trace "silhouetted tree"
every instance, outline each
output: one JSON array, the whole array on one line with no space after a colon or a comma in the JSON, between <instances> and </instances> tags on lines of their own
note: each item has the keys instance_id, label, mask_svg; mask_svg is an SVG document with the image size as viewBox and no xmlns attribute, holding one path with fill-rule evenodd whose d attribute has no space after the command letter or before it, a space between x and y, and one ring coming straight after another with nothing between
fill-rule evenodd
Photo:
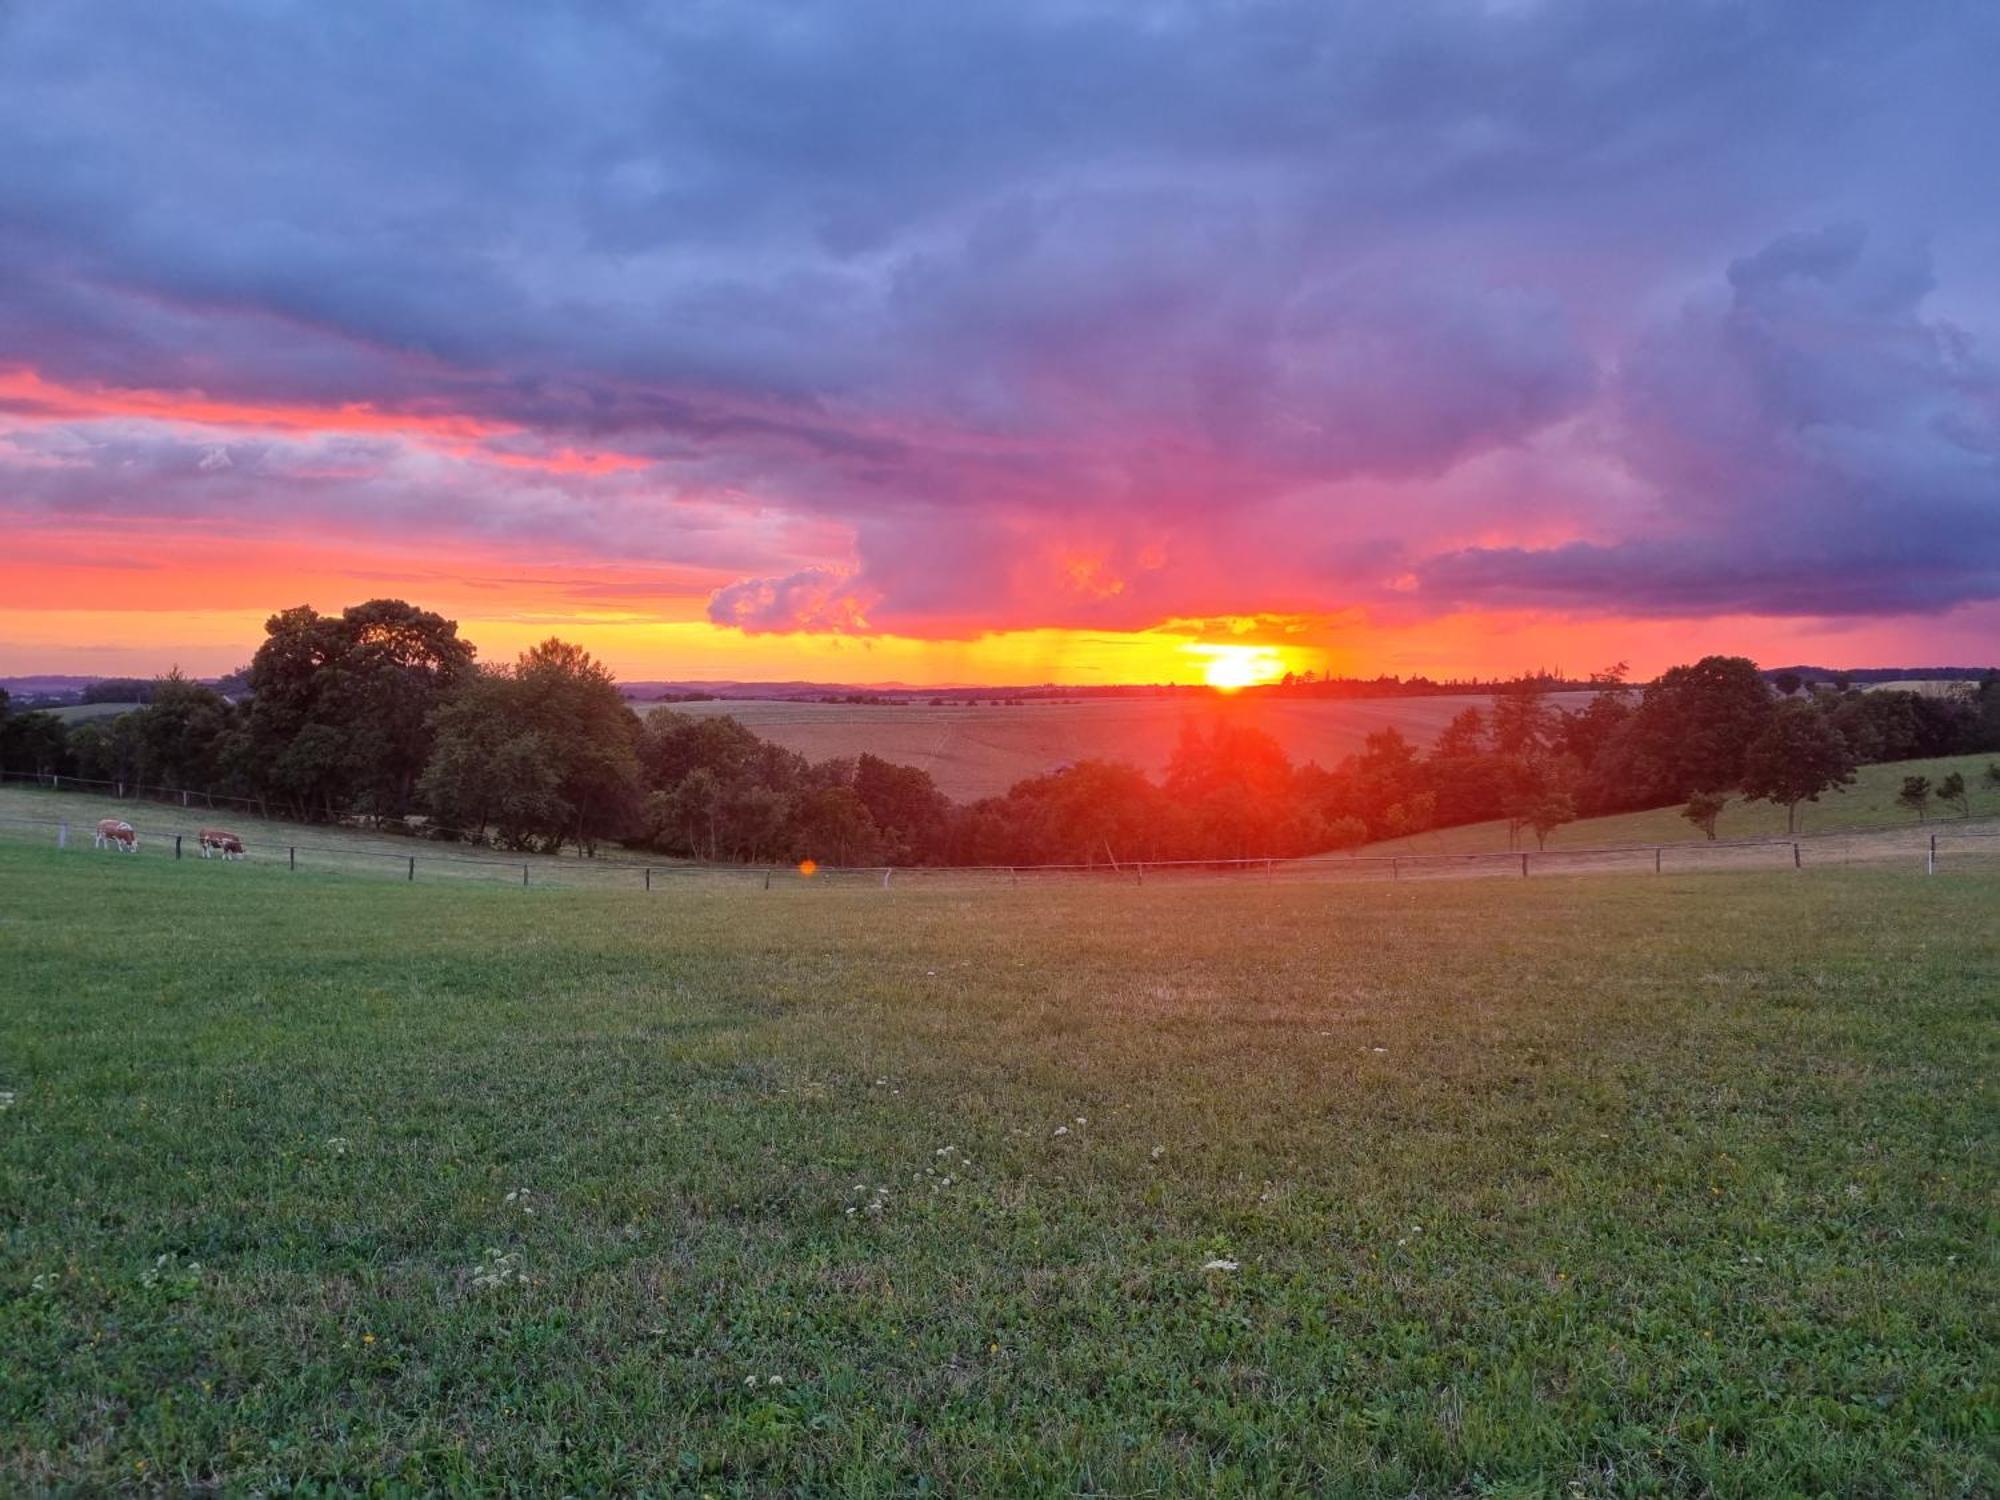
<instances>
[{"instance_id":1,"label":"silhouetted tree","mask_svg":"<svg viewBox=\"0 0 2000 1500\"><path fill-rule=\"evenodd\" d=\"M1928 777L1920 775L1904 776L1896 799L1899 804L1915 812L1921 821L1926 821L1928 808L1933 792L1932 785Z\"/></svg>"},{"instance_id":2,"label":"silhouetted tree","mask_svg":"<svg viewBox=\"0 0 2000 1500\"><path fill-rule=\"evenodd\" d=\"M1690 796L1682 812L1684 818L1703 832L1707 839L1713 841L1717 835L1717 822L1727 803L1727 796L1712 792L1697 792Z\"/></svg>"},{"instance_id":3,"label":"silhouetted tree","mask_svg":"<svg viewBox=\"0 0 2000 1500\"><path fill-rule=\"evenodd\" d=\"M1853 783L1855 763L1846 741L1814 702L1790 699L1780 704L1767 725L1745 752L1742 789L1747 799L1769 801L1787 808L1787 832L1796 832L1796 807L1803 801L1817 801L1821 793Z\"/></svg>"},{"instance_id":4,"label":"silhouetted tree","mask_svg":"<svg viewBox=\"0 0 2000 1500\"><path fill-rule=\"evenodd\" d=\"M581 648L553 639L523 653L512 667L478 673L453 693L436 717L436 746L420 784L425 799L441 818L465 827L482 828L490 822L503 844L554 851L569 841L591 854L600 841L637 830L640 824L639 724L622 700L611 674Z\"/></svg>"},{"instance_id":5,"label":"silhouetted tree","mask_svg":"<svg viewBox=\"0 0 2000 1500\"><path fill-rule=\"evenodd\" d=\"M373 600L326 617L305 606L272 616L250 668L249 748L265 790L288 799L301 816L330 818L352 810L388 817L408 810L434 745L433 717L444 700L473 670L474 650L458 637L456 623L398 600Z\"/></svg>"},{"instance_id":6,"label":"silhouetted tree","mask_svg":"<svg viewBox=\"0 0 2000 1500\"><path fill-rule=\"evenodd\" d=\"M1954 771L1940 778L1935 788L1935 794L1938 800L1957 807L1960 817L1970 817L1970 799L1966 780L1961 772Z\"/></svg>"}]
</instances>

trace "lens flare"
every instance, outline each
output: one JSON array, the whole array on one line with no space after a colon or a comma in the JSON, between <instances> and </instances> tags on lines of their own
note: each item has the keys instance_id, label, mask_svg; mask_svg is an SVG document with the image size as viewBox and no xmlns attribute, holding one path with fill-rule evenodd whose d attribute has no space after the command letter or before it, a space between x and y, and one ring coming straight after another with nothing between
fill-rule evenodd
<instances>
[{"instance_id":1,"label":"lens flare","mask_svg":"<svg viewBox=\"0 0 2000 1500\"><path fill-rule=\"evenodd\" d=\"M819 867L815 860L808 858L801 861L797 867L798 872L801 877L809 878L816 874Z\"/></svg>"}]
</instances>

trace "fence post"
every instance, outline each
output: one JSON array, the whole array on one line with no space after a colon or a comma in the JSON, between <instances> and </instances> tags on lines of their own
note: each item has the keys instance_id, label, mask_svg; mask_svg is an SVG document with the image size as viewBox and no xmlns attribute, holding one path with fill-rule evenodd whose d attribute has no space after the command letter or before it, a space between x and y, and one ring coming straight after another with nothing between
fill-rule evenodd
<instances>
[{"instance_id":1,"label":"fence post","mask_svg":"<svg viewBox=\"0 0 2000 1500\"><path fill-rule=\"evenodd\" d=\"M68 843L69 825L67 820L59 821L57 844L59 849L65 849Z\"/></svg>"},{"instance_id":2,"label":"fence post","mask_svg":"<svg viewBox=\"0 0 2000 1500\"><path fill-rule=\"evenodd\" d=\"M771 888L772 870L767 867L764 882L764 889L768 890Z\"/></svg>"},{"instance_id":3,"label":"fence post","mask_svg":"<svg viewBox=\"0 0 2000 1500\"><path fill-rule=\"evenodd\" d=\"M296 868L296 846L288 846L288 869L295 872Z\"/></svg>"},{"instance_id":4,"label":"fence post","mask_svg":"<svg viewBox=\"0 0 2000 1500\"><path fill-rule=\"evenodd\" d=\"M1662 867L1662 851L1660 847L1656 846L1654 851L1655 855L1655 868L1656 874L1661 873Z\"/></svg>"},{"instance_id":5,"label":"fence post","mask_svg":"<svg viewBox=\"0 0 2000 1500\"><path fill-rule=\"evenodd\" d=\"M182 858L182 849L183 835L177 833L175 836L175 859L178 860Z\"/></svg>"},{"instance_id":6,"label":"fence post","mask_svg":"<svg viewBox=\"0 0 2000 1500\"><path fill-rule=\"evenodd\" d=\"M408 871L407 880L413 882L414 878L415 862L414 856L410 856L408 860Z\"/></svg>"},{"instance_id":7,"label":"fence post","mask_svg":"<svg viewBox=\"0 0 2000 1500\"><path fill-rule=\"evenodd\" d=\"M522 882L524 888L528 887L529 883L529 865L524 863L522 870L523 877Z\"/></svg>"},{"instance_id":8,"label":"fence post","mask_svg":"<svg viewBox=\"0 0 2000 1500\"><path fill-rule=\"evenodd\" d=\"M885 867L883 871L882 886L885 889L889 889L891 884L891 878L894 867Z\"/></svg>"},{"instance_id":9,"label":"fence post","mask_svg":"<svg viewBox=\"0 0 2000 1500\"><path fill-rule=\"evenodd\" d=\"M1009 866L1010 885L1018 885L1018 875L1015 867Z\"/></svg>"},{"instance_id":10,"label":"fence post","mask_svg":"<svg viewBox=\"0 0 2000 1500\"><path fill-rule=\"evenodd\" d=\"M1934 832L1929 837L1926 859L1926 875L1934 875L1936 867L1936 849L1937 837Z\"/></svg>"},{"instance_id":11,"label":"fence post","mask_svg":"<svg viewBox=\"0 0 2000 1500\"><path fill-rule=\"evenodd\" d=\"M1795 841L1792 846L1794 855L1794 868L1798 869L1802 868L1801 855L1801 847L1799 843Z\"/></svg>"},{"instance_id":12,"label":"fence post","mask_svg":"<svg viewBox=\"0 0 2000 1500\"><path fill-rule=\"evenodd\" d=\"M1140 862L1135 866L1136 874L1136 883L1143 887L1145 868L1144 863Z\"/></svg>"},{"instance_id":13,"label":"fence post","mask_svg":"<svg viewBox=\"0 0 2000 1500\"><path fill-rule=\"evenodd\" d=\"M1529 856L1524 850L1520 856L1521 873L1523 878L1527 878L1529 872L1528 865Z\"/></svg>"},{"instance_id":14,"label":"fence post","mask_svg":"<svg viewBox=\"0 0 2000 1500\"><path fill-rule=\"evenodd\" d=\"M646 867L644 874L644 888L648 893L651 889L651 871L650 867Z\"/></svg>"},{"instance_id":15,"label":"fence post","mask_svg":"<svg viewBox=\"0 0 2000 1500\"><path fill-rule=\"evenodd\" d=\"M1392 880L1400 880L1400 862L1398 858L1392 857Z\"/></svg>"}]
</instances>

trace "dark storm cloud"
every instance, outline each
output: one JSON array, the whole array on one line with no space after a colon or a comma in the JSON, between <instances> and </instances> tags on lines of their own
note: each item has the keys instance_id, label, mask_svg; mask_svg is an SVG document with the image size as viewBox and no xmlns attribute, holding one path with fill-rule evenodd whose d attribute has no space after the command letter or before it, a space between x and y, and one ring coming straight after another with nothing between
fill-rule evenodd
<instances>
[{"instance_id":1,"label":"dark storm cloud","mask_svg":"<svg viewBox=\"0 0 2000 1500\"><path fill-rule=\"evenodd\" d=\"M1699 301L1642 340L1619 379L1620 451L1663 497L1652 535L1531 551L1515 548L1470 549L1436 559L1422 570L1427 587L1458 599L1618 610L1625 613L1750 612L1811 615L1929 613L2000 595L2000 372L1962 330L1921 315L1933 283L1928 256L1918 249L1875 251L1857 226L1786 236L1730 266L1726 299Z\"/></svg>"},{"instance_id":2,"label":"dark storm cloud","mask_svg":"<svg viewBox=\"0 0 2000 1500\"><path fill-rule=\"evenodd\" d=\"M502 455L611 447L639 469L477 483L385 450L337 479L342 502L366 514L653 556L681 544L674 508L691 495L739 501L748 581L714 600L715 618L751 629L1146 623L1182 606L1259 609L1274 595L1341 606L1385 593L1392 557L1402 604L1536 603L1577 610L1889 612L1994 595L1993 391L1973 335L1993 330L2000 220L1982 156L1999 127L2000 7L1940 3L1223 3L731 4L15 6L0 13L0 360L56 383L462 417L492 426ZM1633 482L1540 497L1570 542L1518 537L1519 498L1440 480L1523 445L1567 449ZM141 464L102 445L159 439L114 433L52 465L0 455L0 506L114 506ZM224 518L282 511L324 487L313 455L280 445L225 485L159 478L157 492ZM808 564L769 544L771 511L847 528L853 555Z\"/></svg>"}]
</instances>

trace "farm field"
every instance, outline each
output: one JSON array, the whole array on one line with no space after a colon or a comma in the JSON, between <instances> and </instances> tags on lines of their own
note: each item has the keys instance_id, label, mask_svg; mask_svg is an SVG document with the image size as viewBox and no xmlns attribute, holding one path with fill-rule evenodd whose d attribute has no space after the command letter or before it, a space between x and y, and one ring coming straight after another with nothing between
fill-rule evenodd
<instances>
[{"instance_id":1,"label":"farm field","mask_svg":"<svg viewBox=\"0 0 2000 1500\"><path fill-rule=\"evenodd\" d=\"M1901 827L1916 831L1928 826L1894 800L1905 776L1922 775L1935 782L1955 771L1965 776L1974 821L2000 819L2000 794L1984 783L1985 768L2000 758L1987 754L1887 763L1860 767L1854 785L1799 807L1799 834L1807 835ZM1548 849L1707 842L1701 831L1682 817L1680 808L1672 807L1579 820L1550 832ZM1463 854L1509 849L1508 827L1504 820L1446 828L1369 845L1364 853ZM1784 807L1732 797L1716 824L1719 841L1787 836ZM1966 827L1955 809L1934 802L1928 820L1941 830ZM1526 848L1535 848L1532 831L1520 836Z\"/></svg>"},{"instance_id":2,"label":"farm field","mask_svg":"<svg viewBox=\"0 0 2000 1500\"><path fill-rule=\"evenodd\" d=\"M656 896L375 882L251 864L209 871L0 842L0 1215L0 1490L336 1489L763 1494L1977 1495L1997 1490L1993 1203L2000 877L1853 872L1339 887L1221 883L902 892L820 885Z\"/></svg>"},{"instance_id":3,"label":"farm field","mask_svg":"<svg viewBox=\"0 0 2000 1500\"><path fill-rule=\"evenodd\" d=\"M44 710L66 724L72 725L90 720L115 717L141 707L139 703L91 703L71 705Z\"/></svg>"},{"instance_id":4,"label":"farm field","mask_svg":"<svg viewBox=\"0 0 2000 1500\"><path fill-rule=\"evenodd\" d=\"M1242 695L1079 700L1011 706L830 704L756 700L673 703L629 702L641 716L658 707L698 716L731 715L759 735L815 760L871 753L886 760L923 768L947 796L960 802L1003 793L1018 781L1084 758L1125 760L1152 774L1164 770L1186 721L1204 724L1221 718L1269 732L1293 761L1331 764L1361 747L1368 733L1393 726L1419 747L1426 747L1455 715L1467 707L1489 708L1490 694L1320 701ZM1588 703L1591 693L1550 694L1550 701L1566 709Z\"/></svg>"}]
</instances>

